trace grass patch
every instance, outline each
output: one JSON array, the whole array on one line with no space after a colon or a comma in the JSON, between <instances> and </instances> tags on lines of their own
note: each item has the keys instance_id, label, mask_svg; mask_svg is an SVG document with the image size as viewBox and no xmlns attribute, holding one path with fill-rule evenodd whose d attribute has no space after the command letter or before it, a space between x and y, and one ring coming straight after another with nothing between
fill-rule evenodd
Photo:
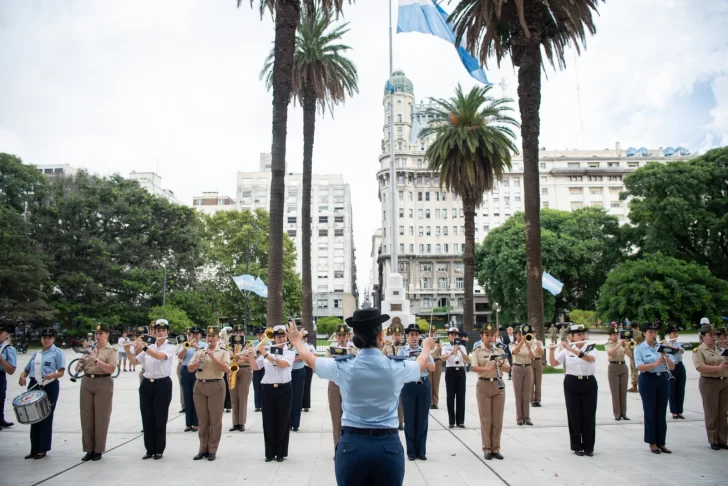
<instances>
[{"instance_id":1,"label":"grass patch","mask_svg":"<svg viewBox=\"0 0 728 486\"><path fill-rule=\"evenodd\" d=\"M605 345L603 344L597 344L596 347L597 350L600 351L605 351Z\"/></svg>"},{"instance_id":2,"label":"grass patch","mask_svg":"<svg viewBox=\"0 0 728 486\"><path fill-rule=\"evenodd\" d=\"M564 370L562 368L558 367L544 366L543 369L543 374L564 374Z\"/></svg>"}]
</instances>

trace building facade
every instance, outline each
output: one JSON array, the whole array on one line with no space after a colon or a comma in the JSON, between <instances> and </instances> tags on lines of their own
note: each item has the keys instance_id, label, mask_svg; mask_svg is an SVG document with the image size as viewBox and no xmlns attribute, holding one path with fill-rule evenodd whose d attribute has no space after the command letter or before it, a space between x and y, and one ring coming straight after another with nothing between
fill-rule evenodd
<instances>
[{"instance_id":1,"label":"building facade","mask_svg":"<svg viewBox=\"0 0 728 486\"><path fill-rule=\"evenodd\" d=\"M53 179L59 177L74 177L79 170L67 164L50 164L48 165L36 165L35 167L50 179Z\"/></svg>"},{"instance_id":2,"label":"building facade","mask_svg":"<svg viewBox=\"0 0 728 486\"><path fill-rule=\"evenodd\" d=\"M211 215L218 211L222 211L237 210L237 202L232 198L225 195L221 195L217 192L203 192L201 196L195 196L193 199L192 207L199 211L209 215Z\"/></svg>"},{"instance_id":3,"label":"building facade","mask_svg":"<svg viewBox=\"0 0 728 486\"><path fill-rule=\"evenodd\" d=\"M177 198L172 190L162 188L162 177L153 172L140 172L132 171L129 176L129 179L137 181L141 187L151 194L159 196L174 204L183 205Z\"/></svg>"},{"instance_id":4,"label":"building facade","mask_svg":"<svg viewBox=\"0 0 728 486\"><path fill-rule=\"evenodd\" d=\"M328 316L347 317L351 314L345 312L345 303L348 310L357 298L355 254L350 187L339 174L320 175L314 174L312 178L311 207L311 254L312 288L314 295L314 317ZM261 170L257 172L237 172L237 192L238 208L242 210L269 209L271 173L269 166L269 154L261 154ZM300 276L302 269L302 185L303 175L299 173L287 173L285 179L285 203L284 230L294 240L297 254L296 269Z\"/></svg>"},{"instance_id":5,"label":"building facade","mask_svg":"<svg viewBox=\"0 0 728 486\"><path fill-rule=\"evenodd\" d=\"M464 218L462 202L456 195L441 188L438 175L428 171L425 153L432 140L419 137L420 131L428 124L427 103L416 103L412 84L400 70L393 75L395 94L394 121L397 212L398 271L402 275L412 312L421 317L449 314L460 321L463 310L464 278ZM644 148L622 150L618 142L613 149L548 151L542 148L539 159L541 202L542 207L569 211L589 206L602 207L622 223L628 222L628 204L619 198L625 176L649 162L670 162L690 159L690 153L682 147L652 150ZM476 210L475 229L476 241L482 241L490 230L501 225L514 213L523 210L523 159L519 156L513 159L512 167L484 198L482 206ZM381 227L373 237L372 260L372 293L384 280L374 278L377 274L387 276L391 271L391 244L389 124L389 93L385 86L382 150L377 178L381 205ZM483 322L490 313L490 306L482 289L476 281L474 295L476 321ZM374 249L381 236L381 250ZM441 311L449 306L450 312Z\"/></svg>"}]
</instances>

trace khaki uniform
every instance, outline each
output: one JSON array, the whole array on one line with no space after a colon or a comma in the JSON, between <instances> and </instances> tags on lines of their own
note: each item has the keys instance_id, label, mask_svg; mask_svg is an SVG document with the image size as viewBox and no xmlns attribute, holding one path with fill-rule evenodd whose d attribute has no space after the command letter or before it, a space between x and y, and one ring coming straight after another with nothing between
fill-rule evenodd
<instances>
[{"instance_id":1,"label":"khaki uniform","mask_svg":"<svg viewBox=\"0 0 728 486\"><path fill-rule=\"evenodd\" d=\"M614 353L608 356L609 363L608 368L608 379L612 400L613 414L616 420L627 416L627 398L628 380L629 376L625 358L626 352L624 346L616 343L608 342L605 345L605 351L608 352L617 347L617 349Z\"/></svg>"},{"instance_id":2,"label":"khaki uniform","mask_svg":"<svg viewBox=\"0 0 728 486\"><path fill-rule=\"evenodd\" d=\"M629 360L630 365L631 381L631 390L637 391L638 383L638 371L634 362L634 358ZM642 332L638 329L633 329L633 339L636 345L641 344L644 340Z\"/></svg>"},{"instance_id":3,"label":"khaki uniform","mask_svg":"<svg viewBox=\"0 0 728 486\"><path fill-rule=\"evenodd\" d=\"M235 388L230 390L232 406L232 419L233 425L245 425L247 417L247 406L250 388L254 376L249 364L241 360L239 363L239 369L236 375L236 381ZM232 350L229 352L231 363L235 360L234 355Z\"/></svg>"},{"instance_id":4,"label":"khaki uniform","mask_svg":"<svg viewBox=\"0 0 728 486\"><path fill-rule=\"evenodd\" d=\"M529 351L525 343L521 347L519 353L514 353L517 344L510 344L510 346L513 362L512 379L516 405L516 417L517 421L525 421L530 420L530 397L533 384L533 371Z\"/></svg>"},{"instance_id":5,"label":"khaki uniform","mask_svg":"<svg viewBox=\"0 0 728 486\"><path fill-rule=\"evenodd\" d=\"M101 453L105 452L107 435L112 409L113 392L114 384L110 374L99 367L97 363L87 360L83 367L85 374L81 381L80 396L80 411L82 434L82 444L84 452L90 452ZM98 361L116 366L118 362L118 353L108 342L105 347L96 350ZM106 375L101 378L97 375Z\"/></svg>"},{"instance_id":6,"label":"khaki uniform","mask_svg":"<svg viewBox=\"0 0 728 486\"><path fill-rule=\"evenodd\" d=\"M549 329L549 336L551 344L557 344L558 331L555 326L550 328Z\"/></svg>"},{"instance_id":7,"label":"khaki uniform","mask_svg":"<svg viewBox=\"0 0 728 486\"><path fill-rule=\"evenodd\" d=\"M431 372L428 371L429 378L431 383L431 406L437 406L439 401L439 390L440 380L442 373L441 346L436 346L431 353L431 356L435 363L435 370Z\"/></svg>"},{"instance_id":8,"label":"khaki uniform","mask_svg":"<svg viewBox=\"0 0 728 486\"><path fill-rule=\"evenodd\" d=\"M225 388L224 373L213 364L210 358L205 358L203 371L196 371L196 382L194 386L193 396L194 404L199 423L199 430L198 434L200 444L199 453L216 453L221 438L223 409L225 398ZM225 350L217 348L212 351L216 359L228 365L230 364L230 354ZM207 349L196 351L189 364L197 363Z\"/></svg>"},{"instance_id":9,"label":"khaki uniform","mask_svg":"<svg viewBox=\"0 0 728 486\"><path fill-rule=\"evenodd\" d=\"M532 344L533 349L536 359L532 360L533 376L533 385L530 398L531 402L541 402L541 398L543 369L544 364L543 363L544 352L543 347L539 348L536 347L536 343L539 342L534 340Z\"/></svg>"},{"instance_id":10,"label":"khaki uniform","mask_svg":"<svg viewBox=\"0 0 728 486\"><path fill-rule=\"evenodd\" d=\"M395 346L389 342L385 342L383 346L381 351L384 356L397 356L398 351L401 346ZM404 416L401 401L400 399L398 402L398 418L400 426L404 423Z\"/></svg>"},{"instance_id":11,"label":"khaki uniform","mask_svg":"<svg viewBox=\"0 0 728 486\"><path fill-rule=\"evenodd\" d=\"M342 405L342 399L339 386L332 381L329 381L328 386L328 398L330 414L332 423L334 446L335 450L338 445L339 440L341 436L341 430L342 426L341 422L343 414ZM347 345L347 354L358 354L358 349L351 344ZM325 357L330 358L332 357L329 347L325 353Z\"/></svg>"},{"instance_id":12,"label":"khaki uniform","mask_svg":"<svg viewBox=\"0 0 728 486\"><path fill-rule=\"evenodd\" d=\"M480 419L482 448L484 453L499 452L505 401L505 389L498 389L497 375L496 368L485 372L478 373L478 381L476 387L476 396ZM497 348L492 352L481 345L480 347L472 352L472 367L484 367L489 364L491 354L500 355L506 354L501 349Z\"/></svg>"},{"instance_id":13,"label":"khaki uniform","mask_svg":"<svg viewBox=\"0 0 728 486\"><path fill-rule=\"evenodd\" d=\"M710 445L728 445L728 422L726 418L728 411L728 368L720 371L700 373L699 386L704 409L704 417L707 435ZM719 355L715 348L710 349L703 343L693 352L693 362L696 368L702 365L716 366L721 364L725 358Z\"/></svg>"},{"instance_id":14,"label":"khaki uniform","mask_svg":"<svg viewBox=\"0 0 728 486\"><path fill-rule=\"evenodd\" d=\"M563 325L560 331L560 340L562 343L566 341L567 341L568 330L567 326Z\"/></svg>"}]
</instances>

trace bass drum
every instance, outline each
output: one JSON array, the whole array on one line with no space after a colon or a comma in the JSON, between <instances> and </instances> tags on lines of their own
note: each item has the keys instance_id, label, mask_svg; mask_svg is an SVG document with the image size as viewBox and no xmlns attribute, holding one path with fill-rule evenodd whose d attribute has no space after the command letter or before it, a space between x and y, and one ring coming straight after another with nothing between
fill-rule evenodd
<instances>
[{"instance_id":1,"label":"bass drum","mask_svg":"<svg viewBox=\"0 0 728 486\"><path fill-rule=\"evenodd\" d=\"M16 417L18 422L24 424L34 424L40 422L49 416L51 412L51 404L46 392L42 390L31 390L21 394L17 397L12 402Z\"/></svg>"}]
</instances>

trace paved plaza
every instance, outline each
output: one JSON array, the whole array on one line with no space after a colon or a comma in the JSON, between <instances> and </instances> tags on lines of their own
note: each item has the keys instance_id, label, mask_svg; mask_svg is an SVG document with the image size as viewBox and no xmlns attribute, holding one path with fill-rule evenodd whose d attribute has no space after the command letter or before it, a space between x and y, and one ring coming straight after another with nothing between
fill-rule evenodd
<instances>
[{"instance_id":1,"label":"paved plaza","mask_svg":"<svg viewBox=\"0 0 728 486\"><path fill-rule=\"evenodd\" d=\"M703 420L702 406L690 352L686 357L688 378L685 408L686 420L675 421L668 415L667 447L673 451L672 455L653 455L643 440L642 412L639 394L628 394L628 412L631 422L614 422L611 411L611 402L606 375L606 355L601 351L598 364L599 400L597 415L597 438L594 458L578 457L570 452L562 385L563 375L544 375L542 408L532 409L533 427L516 426L514 400L510 381L506 380L507 393L502 444L503 461L485 461L482 454L475 391L475 374L468 374L465 429L448 429L444 378L441 382L440 408L430 412L427 461L406 462L405 485L623 485L728 485L728 450L712 451L708 446ZM226 432L232 423L230 414L224 414L224 432L216 462L192 461L198 447L196 434L183 432L185 418L179 413L178 384L176 380L168 427L168 444L162 461L141 461L144 451L137 391L139 383L137 374L123 372L115 381L114 404L106 453L101 461L82 463L79 411L79 383L71 383L66 376L62 381L59 405L56 409L52 451L42 460L23 460L29 449L29 426L19 425L0 431L0 484L7 486L40 484L53 485L93 483L107 486L124 484L195 485L251 484L257 486L272 484L290 486L335 484L331 425L327 405L326 382L315 377L312 386L312 410L303 414L300 432L291 433L289 457L284 463L264 463L261 414L253 412L252 388L246 432ZM6 418L15 421L10 400L22 391L17 383L18 371L10 380L5 410ZM25 366L31 355L19 355L19 367ZM67 362L76 357L72 350L67 350Z\"/></svg>"}]
</instances>

